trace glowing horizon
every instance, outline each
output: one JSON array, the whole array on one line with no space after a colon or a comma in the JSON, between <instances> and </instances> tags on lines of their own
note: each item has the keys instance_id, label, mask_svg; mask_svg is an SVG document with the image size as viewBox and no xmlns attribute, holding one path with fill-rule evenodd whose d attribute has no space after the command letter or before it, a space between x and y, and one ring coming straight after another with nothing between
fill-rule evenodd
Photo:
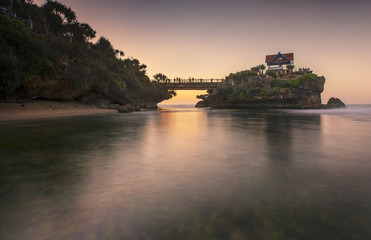
<instances>
[{"instance_id":1,"label":"glowing horizon","mask_svg":"<svg viewBox=\"0 0 371 240\"><path fill-rule=\"evenodd\" d=\"M197 95L207 94L206 90L176 90L177 96L172 98L173 99L166 100L160 103L159 104L160 107L164 105L195 105L198 101L202 101L201 100L196 98Z\"/></svg>"},{"instance_id":2,"label":"glowing horizon","mask_svg":"<svg viewBox=\"0 0 371 240\"><path fill-rule=\"evenodd\" d=\"M296 68L309 67L318 75L326 77L325 90L322 94L322 100L325 104L330 97L337 97L343 100L346 104L367 103L371 104L371 73L368 69L368 57L371 53L371 31L369 27L370 19L371 1L361 0L352 2L327 0L300 1L284 0L278 2L273 0L251 1L234 0L228 1L214 0L178 2L167 0L152 1L116 0L99 1L75 0L60 0L64 4L71 7L75 11L79 21L86 22L97 31L97 37L104 36L108 38L114 47L125 52L126 57L132 56L148 66L147 73L150 78L157 73L162 73L171 78L223 78L231 73L247 69L264 63L265 55L280 52L293 52L295 56L294 64ZM37 0L39 5L45 1Z\"/></svg>"}]
</instances>

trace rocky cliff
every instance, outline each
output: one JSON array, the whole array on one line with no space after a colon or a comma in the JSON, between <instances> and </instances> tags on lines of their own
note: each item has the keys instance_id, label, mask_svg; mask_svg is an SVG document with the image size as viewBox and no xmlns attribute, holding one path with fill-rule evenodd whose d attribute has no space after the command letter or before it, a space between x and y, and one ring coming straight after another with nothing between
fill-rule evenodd
<instances>
[{"instance_id":1,"label":"rocky cliff","mask_svg":"<svg viewBox=\"0 0 371 240\"><path fill-rule=\"evenodd\" d=\"M94 105L101 108L117 108L122 105L130 105L136 108L134 109L145 108L157 108L157 103L171 98L172 97L169 92L160 88L156 89L156 91L150 91L146 94L141 94L136 91L128 89L123 89L113 82L107 82L103 87L91 86L87 86L82 88L78 88L67 81L57 80L44 81L35 79L24 89L23 93L16 96L19 100L31 99L43 99L61 101L77 101L85 104Z\"/></svg>"},{"instance_id":2,"label":"rocky cliff","mask_svg":"<svg viewBox=\"0 0 371 240\"><path fill-rule=\"evenodd\" d=\"M79 23L74 12L69 8L58 2L48 1L39 7L30 1L18 1L13 10L17 14L17 18L8 14L0 14L0 101L13 102L23 102L34 99L43 99L61 101L70 101L75 100L83 103L90 104L103 108L117 108L121 106L131 105L126 109L156 108L158 103L171 97L171 93L163 89L155 82L151 82L146 72L147 66L134 57L124 58L125 54L122 50L115 49L107 38L101 37L95 41L96 33L87 23ZM20 19L33 19L32 28ZM70 17L69 21L64 21L66 16ZM60 9L64 9L61 14Z\"/></svg>"},{"instance_id":3,"label":"rocky cliff","mask_svg":"<svg viewBox=\"0 0 371 240\"><path fill-rule=\"evenodd\" d=\"M279 79L275 78L270 78L264 75L259 76L235 83L235 81L227 81L208 94L198 96L202 101L198 102L196 107L229 108L279 108L302 109L335 108L346 106L340 100L327 104L322 104L321 95L324 89L325 77L319 77L313 74L298 75L292 74L287 76L283 76Z\"/></svg>"}]
</instances>

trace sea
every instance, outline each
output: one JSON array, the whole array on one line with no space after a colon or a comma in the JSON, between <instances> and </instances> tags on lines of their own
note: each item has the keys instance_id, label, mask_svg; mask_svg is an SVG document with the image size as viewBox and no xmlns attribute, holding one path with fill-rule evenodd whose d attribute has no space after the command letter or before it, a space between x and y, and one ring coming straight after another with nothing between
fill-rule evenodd
<instances>
[{"instance_id":1,"label":"sea","mask_svg":"<svg viewBox=\"0 0 371 240\"><path fill-rule=\"evenodd\" d=\"M25 120L0 123L0 240L40 240L161 239L228 239L237 240L282 239L371 240L371 105L349 105L346 109L328 110L241 110L201 109L188 106L163 106L157 111L144 111L126 114L115 113L36 120Z\"/></svg>"}]
</instances>

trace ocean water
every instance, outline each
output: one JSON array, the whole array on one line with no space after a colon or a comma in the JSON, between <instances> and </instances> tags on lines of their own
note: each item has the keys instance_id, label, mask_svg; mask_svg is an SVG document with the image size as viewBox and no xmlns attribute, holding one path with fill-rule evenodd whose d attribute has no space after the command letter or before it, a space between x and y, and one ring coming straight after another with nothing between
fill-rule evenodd
<instances>
[{"instance_id":1,"label":"ocean water","mask_svg":"<svg viewBox=\"0 0 371 240\"><path fill-rule=\"evenodd\" d=\"M371 239L371 105L355 105L341 110L266 110L262 111L201 109L163 106L160 111L146 111L127 114L110 114L0 123L0 240L52 239L239 239Z\"/></svg>"}]
</instances>

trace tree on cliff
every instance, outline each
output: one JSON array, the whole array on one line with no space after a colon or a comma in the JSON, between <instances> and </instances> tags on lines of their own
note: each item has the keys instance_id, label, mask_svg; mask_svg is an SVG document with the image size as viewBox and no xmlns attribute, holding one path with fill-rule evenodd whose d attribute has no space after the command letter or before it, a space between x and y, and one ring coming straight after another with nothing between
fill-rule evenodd
<instances>
[{"instance_id":1,"label":"tree on cliff","mask_svg":"<svg viewBox=\"0 0 371 240\"><path fill-rule=\"evenodd\" d=\"M277 73L275 71L267 70L266 73L267 75L273 77L273 78L277 78Z\"/></svg>"},{"instance_id":2,"label":"tree on cliff","mask_svg":"<svg viewBox=\"0 0 371 240\"><path fill-rule=\"evenodd\" d=\"M114 50L112 45L108 39L102 36L102 37L99 38L94 47L96 49L100 51L114 54Z\"/></svg>"},{"instance_id":3,"label":"tree on cliff","mask_svg":"<svg viewBox=\"0 0 371 240\"><path fill-rule=\"evenodd\" d=\"M262 64L251 68L250 70L257 73L263 74L263 72L265 69L266 68L264 64Z\"/></svg>"},{"instance_id":4,"label":"tree on cliff","mask_svg":"<svg viewBox=\"0 0 371 240\"><path fill-rule=\"evenodd\" d=\"M58 1L47 0L40 8L41 11L40 16L41 23L45 34L49 34L51 30L51 32L58 36L60 36L68 32L68 28L72 25L77 22L76 16L75 12L70 9L72 8L67 7L61 3L57 2Z\"/></svg>"},{"instance_id":5,"label":"tree on cliff","mask_svg":"<svg viewBox=\"0 0 371 240\"><path fill-rule=\"evenodd\" d=\"M259 70L258 66L256 67L254 67L249 70L240 71L235 73L232 73L225 77L226 81L228 82L232 82L235 84L239 84L244 82L248 82L250 77L254 77L257 76Z\"/></svg>"},{"instance_id":6,"label":"tree on cliff","mask_svg":"<svg viewBox=\"0 0 371 240\"><path fill-rule=\"evenodd\" d=\"M120 58L124 56L124 52L122 50L116 49L115 52L119 59L122 59Z\"/></svg>"},{"instance_id":7,"label":"tree on cliff","mask_svg":"<svg viewBox=\"0 0 371 240\"><path fill-rule=\"evenodd\" d=\"M259 72L260 68L260 65L253 67L250 68L251 71L255 72Z\"/></svg>"},{"instance_id":8,"label":"tree on cliff","mask_svg":"<svg viewBox=\"0 0 371 240\"><path fill-rule=\"evenodd\" d=\"M167 76L161 73L157 73L159 74L156 74L153 76L155 80L157 80L159 82L166 82L168 80Z\"/></svg>"},{"instance_id":9,"label":"tree on cliff","mask_svg":"<svg viewBox=\"0 0 371 240\"><path fill-rule=\"evenodd\" d=\"M286 68L290 71L288 72L292 73L292 70L296 67L294 65L290 64L288 65L286 65Z\"/></svg>"},{"instance_id":10,"label":"tree on cliff","mask_svg":"<svg viewBox=\"0 0 371 240\"><path fill-rule=\"evenodd\" d=\"M34 74L42 74L47 71L46 68L50 67L51 62L46 59L45 52L41 41L37 38L31 36L23 22L19 20L8 17L4 15L0 15L0 95L8 95L12 93L28 80L28 78Z\"/></svg>"},{"instance_id":11,"label":"tree on cliff","mask_svg":"<svg viewBox=\"0 0 371 240\"><path fill-rule=\"evenodd\" d=\"M261 71L261 74L263 74L263 73L266 68L264 64L261 64L259 67Z\"/></svg>"},{"instance_id":12,"label":"tree on cliff","mask_svg":"<svg viewBox=\"0 0 371 240\"><path fill-rule=\"evenodd\" d=\"M88 23L83 23L75 22L75 23L68 26L68 32L64 35L70 37L70 41L84 42L88 41L96 37L96 31L91 28Z\"/></svg>"},{"instance_id":13,"label":"tree on cliff","mask_svg":"<svg viewBox=\"0 0 371 240\"><path fill-rule=\"evenodd\" d=\"M48 0L40 7L36 5L30 0L14 0L12 9L23 21L4 14L0 14L0 98L6 99L15 98L21 94L22 98L34 97L64 99L69 100L78 98L90 92L99 93L105 96L109 96L109 89L116 89L115 96L120 96L124 103L129 100L128 94L132 94L137 100L160 101L169 98L170 94L156 83L152 83L146 74L146 65L133 58L121 60L120 58L124 55L123 51L115 51L112 45L107 38L102 37L95 43L88 42L97 34L87 23L79 23L73 10L59 2ZM25 22L30 16L33 23L33 28L27 28ZM9 5L7 0L0 0L0 6Z\"/></svg>"}]
</instances>

